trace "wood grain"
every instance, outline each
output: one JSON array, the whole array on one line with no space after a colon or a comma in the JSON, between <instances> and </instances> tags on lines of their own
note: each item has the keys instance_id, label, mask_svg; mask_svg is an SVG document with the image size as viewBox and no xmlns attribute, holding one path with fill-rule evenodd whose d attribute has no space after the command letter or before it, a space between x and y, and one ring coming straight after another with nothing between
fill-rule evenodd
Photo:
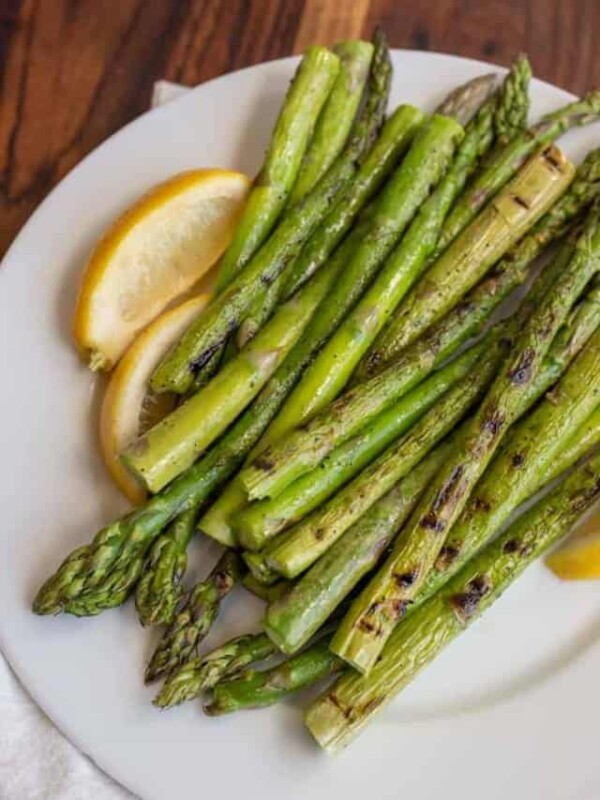
<instances>
[{"instance_id":1,"label":"wood grain","mask_svg":"<svg viewBox=\"0 0 600 800\"><path fill-rule=\"evenodd\" d=\"M106 137L147 108L153 82L162 77L192 85L228 71L303 50L311 42L331 43L337 39L369 34L375 24L383 24L393 46L448 52L506 64L519 50L529 53L536 75L577 93L600 84L600 59L595 58L595 40L600 29L600 2L594 0L439 0L417 3L412 0L0 0L0 56L2 63L0 133L0 253L4 251L38 203L71 168Z\"/></svg>"}]
</instances>

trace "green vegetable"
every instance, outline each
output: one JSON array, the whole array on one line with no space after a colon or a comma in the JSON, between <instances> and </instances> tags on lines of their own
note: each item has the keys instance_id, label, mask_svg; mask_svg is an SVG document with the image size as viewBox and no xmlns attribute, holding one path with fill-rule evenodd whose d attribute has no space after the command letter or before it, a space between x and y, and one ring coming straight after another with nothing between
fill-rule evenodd
<instances>
[{"instance_id":1,"label":"green vegetable","mask_svg":"<svg viewBox=\"0 0 600 800\"><path fill-rule=\"evenodd\" d=\"M368 117L361 115L346 146L324 176L306 197L285 212L270 237L254 254L238 274L191 325L180 340L161 362L152 376L151 383L154 390L185 393L193 383L195 373L204 366L242 321L263 287L273 283L296 256L328 211L331 203L352 189L352 180L380 127L389 93L390 66L386 52L373 63L381 72L378 80L372 82L369 109L375 111Z\"/></svg>"},{"instance_id":2,"label":"green vegetable","mask_svg":"<svg viewBox=\"0 0 600 800\"><path fill-rule=\"evenodd\" d=\"M498 599L506 588L517 579L526 567L568 532L577 520L600 497L600 456L596 455L574 472L568 479L512 525L508 530L476 556L438 593L428 600L396 628L378 661L367 677L351 671L343 673L333 686L310 706L305 716L306 725L319 744L328 751L334 752L350 743L372 717L420 672L448 644Z\"/></svg>"},{"instance_id":3,"label":"green vegetable","mask_svg":"<svg viewBox=\"0 0 600 800\"><path fill-rule=\"evenodd\" d=\"M567 265L524 326L503 366L469 425L464 436L457 441L455 451L439 472L398 538L393 552L380 571L353 604L332 642L333 651L364 673L371 669L407 604L415 598L437 558L444 541L466 504L478 480L491 460L508 428L522 415L539 393L538 381L544 380L544 359L556 333L568 316L571 307L589 280L600 267L600 213L593 209ZM589 378L583 381L580 375L578 389L581 397L588 396L594 402L595 391ZM595 334L588 346L595 348Z\"/></svg>"},{"instance_id":4,"label":"green vegetable","mask_svg":"<svg viewBox=\"0 0 600 800\"><path fill-rule=\"evenodd\" d=\"M202 657L194 657L184 663L169 675L153 703L160 708L168 708L198 697L205 691L211 689L220 681L233 678L246 670L249 665L266 659L277 652L277 648L265 633L241 636L233 639Z\"/></svg>"},{"instance_id":5,"label":"green vegetable","mask_svg":"<svg viewBox=\"0 0 600 800\"><path fill-rule=\"evenodd\" d=\"M215 441L259 392L300 338L315 311L335 280L337 267L331 260L315 277L278 309L272 318L250 343L232 360L228 362L210 382L137 440L126 452L124 459L130 469L152 492L156 492L191 465L206 448Z\"/></svg>"},{"instance_id":6,"label":"green vegetable","mask_svg":"<svg viewBox=\"0 0 600 800\"><path fill-rule=\"evenodd\" d=\"M160 537L155 541L143 566L143 573L137 585L135 599L136 608L140 622L144 626L170 623L174 616L176 607L183 593L182 581L187 565L187 548L195 530L196 511L193 509L185 512L174 520Z\"/></svg>"},{"instance_id":7,"label":"green vegetable","mask_svg":"<svg viewBox=\"0 0 600 800\"><path fill-rule=\"evenodd\" d=\"M309 567L377 500L422 459L432 447L448 433L479 397L492 378L502 351L502 345L489 347L467 378L447 392L437 404L426 414L402 437L359 475L324 505L269 544L265 550L268 565L286 577L293 578Z\"/></svg>"},{"instance_id":8,"label":"green vegetable","mask_svg":"<svg viewBox=\"0 0 600 800\"><path fill-rule=\"evenodd\" d=\"M449 453L449 443L442 443L427 456L386 494L371 506L316 562L284 595L270 602L266 613L265 626L270 636L286 652L295 652L305 644L337 608L367 573L375 566L431 479Z\"/></svg>"},{"instance_id":9,"label":"green vegetable","mask_svg":"<svg viewBox=\"0 0 600 800\"><path fill-rule=\"evenodd\" d=\"M213 716L229 713L247 708L264 707L275 703L307 685L311 685L324 677L331 675L334 670L341 668L341 663L329 650L327 642L321 642L310 649L306 655L301 653L266 671L252 671L239 679L216 684L211 702L204 707L206 713Z\"/></svg>"},{"instance_id":10,"label":"green vegetable","mask_svg":"<svg viewBox=\"0 0 600 800\"><path fill-rule=\"evenodd\" d=\"M537 124L516 136L505 145L500 142L482 169L475 177L454 207L445 224L436 249L436 255L441 254L464 229L488 201L520 168L533 153L552 142L572 127L589 124L597 120L600 114L600 92L591 92L583 98L543 117Z\"/></svg>"},{"instance_id":11,"label":"green vegetable","mask_svg":"<svg viewBox=\"0 0 600 800\"><path fill-rule=\"evenodd\" d=\"M268 540L318 506L361 470L411 426L441 398L446 391L469 374L481 355L483 349L480 344L449 364L385 410L347 442L334 450L314 469L300 476L280 492L274 487L274 497L250 504L231 521L237 538L242 546L253 550L260 549Z\"/></svg>"},{"instance_id":12,"label":"green vegetable","mask_svg":"<svg viewBox=\"0 0 600 800\"><path fill-rule=\"evenodd\" d=\"M423 278L404 300L391 323L378 337L368 358L380 364L415 340L432 324L436 322L458 303L464 296L485 274L533 225L557 200L572 180L575 169L556 148L550 147L533 156L522 169L462 232L424 274Z\"/></svg>"},{"instance_id":13,"label":"green vegetable","mask_svg":"<svg viewBox=\"0 0 600 800\"><path fill-rule=\"evenodd\" d=\"M600 149L589 153L577 169L574 179L565 193L524 238L519 241L459 303L406 349L397 346L390 326L381 334L380 344L371 349L354 376L358 382L376 374L390 364L397 365L398 372L404 363L407 370L414 369L413 365L423 364L425 370L445 359L471 337L479 333L491 314L516 288L524 283L530 273L530 266L549 243L564 235L573 221L600 192Z\"/></svg>"},{"instance_id":14,"label":"green vegetable","mask_svg":"<svg viewBox=\"0 0 600 800\"><path fill-rule=\"evenodd\" d=\"M194 655L200 642L205 638L217 616L221 602L242 576L243 568L242 562L234 551L228 550L223 555L206 580L199 583L190 591L159 643L147 667L144 680L148 683L166 676L186 662Z\"/></svg>"}]
</instances>

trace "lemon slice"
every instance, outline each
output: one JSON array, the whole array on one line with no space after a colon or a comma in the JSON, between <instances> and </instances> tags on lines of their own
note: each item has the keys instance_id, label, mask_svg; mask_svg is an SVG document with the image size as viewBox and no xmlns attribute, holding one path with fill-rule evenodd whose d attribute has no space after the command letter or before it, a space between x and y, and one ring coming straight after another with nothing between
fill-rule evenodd
<instances>
[{"instance_id":1,"label":"lemon slice","mask_svg":"<svg viewBox=\"0 0 600 800\"><path fill-rule=\"evenodd\" d=\"M199 295L164 313L143 331L124 355L111 375L103 400L100 416L100 441L102 453L107 467L116 484L131 501L137 504L145 499L145 493L119 459L119 454L138 436L173 409L176 401L175 396L167 394L155 395L148 392L148 378L167 350L177 339L194 318L201 312L208 300L208 295Z\"/></svg>"},{"instance_id":2,"label":"lemon slice","mask_svg":"<svg viewBox=\"0 0 600 800\"><path fill-rule=\"evenodd\" d=\"M249 179L241 173L219 169L200 169L179 174L152 189L115 221L93 251L85 269L76 308L73 332L77 346L92 370L108 370L113 366L138 333L174 299L191 288L215 263L229 243L241 214L250 183Z\"/></svg>"},{"instance_id":3,"label":"lemon slice","mask_svg":"<svg viewBox=\"0 0 600 800\"><path fill-rule=\"evenodd\" d=\"M567 580L600 579L600 511L596 513L577 526L573 533L562 546L547 557L546 564L559 578Z\"/></svg>"}]
</instances>

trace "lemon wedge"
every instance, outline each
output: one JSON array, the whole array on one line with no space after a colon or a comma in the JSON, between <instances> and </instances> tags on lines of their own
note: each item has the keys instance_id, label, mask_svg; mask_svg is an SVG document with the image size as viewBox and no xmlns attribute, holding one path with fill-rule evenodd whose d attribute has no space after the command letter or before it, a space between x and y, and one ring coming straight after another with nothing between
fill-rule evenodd
<instances>
[{"instance_id":1,"label":"lemon wedge","mask_svg":"<svg viewBox=\"0 0 600 800\"><path fill-rule=\"evenodd\" d=\"M176 397L168 394L156 395L148 391L148 378L167 350L179 337L195 316L201 312L209 299L208 295L199 295L162 314L141 333L124 355L111 375L103 400L100 415L100 446L105 463L114 481L127 497L136 504L142 503L147 495L120 461L119 454L136 438L174 408Z\"/></svg>"},{"instance_id":2,"label":"lemon wedge","mask_svg":"<svg viewBox=\"0 0 600 800\"><path fill-rule=\"evenodd\" d=\"M240 217L250 184L249 179L242 173L220 169L199 169L178 174L151 190L115 221L94 249L85 269L76 308L73 331L75 341L84 358L93 370L110 370L138 333L177 297L189 290L215 263L229 243Z\"/></svg>"},{"instance_id":3,"label":"lemon wedge","mask_svg":"<svg viewBox=\"0 0 600 800\"><path fill-rule=\"evenodd\" d=\"M600 579L600 511L597 512L582 522L561 546L546 558L546 565L560 578L566 580Z\"/></svg>"}]
</instances>

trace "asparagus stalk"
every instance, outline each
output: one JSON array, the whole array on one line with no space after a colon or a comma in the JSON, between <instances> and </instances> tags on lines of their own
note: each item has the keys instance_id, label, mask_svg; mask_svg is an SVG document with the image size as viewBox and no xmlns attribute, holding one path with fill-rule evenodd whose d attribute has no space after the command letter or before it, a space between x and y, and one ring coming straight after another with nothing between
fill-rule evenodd
<instances>
[{"instance_id":1,"label":"asparagus stalk","mask_svg":"<svg viewBox=\"0 0 600 800\"><path fill-rule=\"evenodd\" d=\"M363 577L373 569L391 542L395 533L410 513L418 499L449 453L451 445L445 442L436 448L386 494L370 507L316 562L285 595L271 601L267 609L265 627L272 639L287 653L297 652L306 643L350 593Z\"/></svg>"},{"instance_id":2,"label":"asparagus stalk","mask_svg":"<svg viewBox=\"0 0 600 800\"><path fill-rule=\"evenodd\" d=\"M597 120L600 113L600 92L591 92L583 98L543 117L538 123L514 138L505 147L500 143L491 155L484 167L475 177L453 209L446 221L438 242L435 255L440 255L466 227L488 201L520 168L533 153L552 142L572 127L589 124Z\"/></svg>"},{"instance_id":3,"label":"asparagus stalk","mask_svg":"<svg viewBox=\"0 0 600 800\"><path fill-rule=\"evenodd\" d=\"M479 482L471 499L447 538L419 596L428 596L461 567L475 551L479 549L504 522L516 507L546 484L568 469L600 439L600 427L594 427L600 420L597 407L600 397L600 379L596 377L600 363L600 334L596 333L552 392L520 423L511 431L496 458ZM600 308L597 295L595 301L595 329L600 323ZM570 343L563 347L561 355L569 357ZM588 380L587 392L581 393L581 380Z\"/></svg>"},{"instance_id":4,"label":"asparagus stalk","mask_svg":"<svg viewBox=\"0 0 600 800\"><path fill-rule=\"evenodd\" d=\"M546 484L571 467L584 456L588 457L600 442L600 409L597 409L568 441L563 449L559 451L548 472L544 474L543 482ZM377 504L356 524L357 529L381 502L381 524L386 526L385 513L391 514L389 524L393 526L395 522L394 514L398 513L393 498L395 493L399 494L398 501L402 502L402 486L406 492L407 484L419 470L425 467L426 459ZM434 573L430 574L431 582L428 580L413 604L407 610L407 615L413 613L426 600L439 590L458 569L464 565L472 553L461 551L461 560L452 562L456 567L450 571L441 573L438 580L433 579ZM313 651L318 659L320 646L318 643L302 653L303 660L307 661ZM331 674L338 670L342 662L333 660L331 664ZM427 458L432 458L437 454L437 450ZM340 564L340 570L347 567ZM312 670L307 670L308 675L312 674ZM387 507L387 498L391 503ZM319 680L326 676L319 675ZM386 650L382 657L386 658ZM308 680L305 685L310 685Z\"/></svg>"},{"instance_id":5,"label":"asparagus stalk","mask_svg":"<svg viewBox=\"0 0 600 800\"><path fill-rule=\"evenodd\" d=\"M243 568L241 560L235 552L229 550L224 553L207 579L197 584L188 594L181 608L177 613L159 643L147 667L144 680L149 683L167 675L190 659L196 651L198 646L208 633L218 613L221 601L232 589L242 576Z\"/></svg>"},{"instance_id":6,"label":"asparagus stalk","mask_svg":"<svg viewBox=\"0 0 600 800\"><path fill-rule=\"evenodd\" d=\"M493 311L519 286L525 281L530 272L530 266L546 246L566 233L568 228L600 191L600 149L589 153L578 168L574 179L565 193L523 239L519 241L467 295L464 299L402 353L402 347L395 342L394 323L388 326L357 370L355 378L359 381L372 376L399 358L398 367L404 362L408 371L412 364L424 363L425 367L433 360L437 363L452 354L460 345L479 332Z\"/></svg>"},{"instance_id":7,"label":"asparagus stalk","mask_svg":"<svg viewBox=\"0 0 600 800\"><path fill-rule=\"evenodd\" d=\"M185 512L173 521L164 533L155 541L143 566L143 573L136 589L135 602L138 617L142 625L169 624L172 620L178 603L183 593L182 581L187 565L187 549L195 528L196 511L193 509Z\"/></svg>"},{"instance_id":8,"label":"asparagus stalk","mask_svg":"<svg viewBox=\"0 0 600 800\"><path fill-rule=\"evenodd\" d=\"M344 299L350 304L360 288L360 275L355 283L347 284L338 304L330 305L311 321L302 337L250 407L207 454L144 505L100 530L89 544L76 548L63 562L54 575L50 576L37 593L33 603L34 612L40 614L72 613L81 616L89 616L122 604L128 597L140 577L146 552L163 528L179 514L191 509L198 509L236 470L263 434L303 370L345 311ZM352 234L339 249L327 267L334 276L343 265L357 243ZM210 536L229 547L235 543L229 526L205 525ZM243 505L245 496L240 487L232 483L229 495L223 494L220 499L228 502L233 494L234 505L239 504L238 491Z\"/></svg>"},{"instance_id":9,"label":"asparagus stalk","mask_svg":"<svg viewBox=\"0 0 600 800\"><path fill-rule=\"evenodd\" d=\"M368 77L373 51L373 44L358 40L349 40L336 45L331 49L340 58L340 69L330 94L320 114L311 140L306 151L292 190L288 198L288 206L297 203L314 187L340 153L346 141L359 106ZM235 338L237 346L240 350L258 331L271 315L277 303L281 289L282 277L261 290L248 315L240 325Z\"/></svg>"},{"instance_id":10,"label":"asparagus stalk","mask_svg":"<svg viewBox=\"0 0 600 800\"><path fill-rule=\"evenodd\" d=\"M455 452L442 468L411 516L386 564L352 605L332 643L335 652L365 674L371 669L407 604L414 599L435 562L446 537L466 504L475 484L491 460L508 428L529 406L536 395L536 383L543 378L543 360L556 333L566 319L571 306L596 270L600 269L600 213L594 208L588 217L586 228L576 244L574 254L568 265L525 326L515 345L513 354L507 359L461 439L457 443ZM580 397L589 392L585 381L579 388ZM592 336L590 350L596 345Z\"/></svg>"},{"instance_id":11,"label":"asparagus stalk","mask_svg":"<svg viewBox=\"0 0 600 800\"><path fill-rule=\"evenodd\" d=\"M318 231L305 247L295 263L296 269L291 278L289 291L297 287L303 275L310 274L320 266L347 230L356 212L374 193L406 144L410 139L419 120L409 113L411 107L398 109L385 125L381 137L365 161L353 185L353 191L337 205ZM374 262L367 271L359 262L355 270L346 269L338 287L327 299L327 308L322 308L299 343L241 423L253 430L263 424L262 433L305 368L363 291L377 266ZM245 505L245 495L238 482L234 481L222 494L200 522L200 528L222 543L231 544L234 540L229 521L234 512ZM368 232L373 213L370 209L369 214L338 250L333 258L341 265L346 265L355 249L360 246ZM376 47L374 63L378 60ZM463 110L469 105L463 101ZM371 73L377 73L374 66Z\"/></svg>"},{"instance_id":12,"label":"asparagus stalk","mask_svg":"<svg viewBox=\"0 0 600 800\"><path fill-rule=\"evenodd\" d=\"M410 143L424 116L416 107L404 105L397 108L383 126L380 136L364 159L352 184L352 191L345 194L320 224L315 233L304 246L299 255L282 277L282 292L284 297L289 296L322 265L347 233L357 214L377 192ZM378 32L374 39L375 47L369 80L369 92L358 122L363 124L373 117L381 119L383 115L379 98L388 96L390 76L389 56L384 38Z\"/></svg>"},{"instance_id":13,"label":"asparagus stalk","mask_svg":"<svg viewBox=\"0 0 600 800\"><path fill-rule=\"evenodd\" d=\"M312 137L305 152L296 180L288 198L289 205L299 202L317 183L340 153L348 137L368 79L369 69L373 55L373 44L359 40L351 40L339 43L332 48L333 53L339 57L340 67L336 80L318 118Z\"/></svg>"},{"instance_id":14,"label":"asparagus stalk","mask_svg":"<svg viewBox=\"0 0 600 800\"><path fill-rule=\"evenodd\" d=\"M259 392L299 339L319 304L326 295L336 276L337 266L331 261L289 300L283 304L259 334L202 389L144 434L129 448L124 457L128 466L150 491L156 492L191 465L196 459L231 423Z\"/></svg>"},{"instance_id":15,"label":"asparagus stalk","mask_svg":"<svg viewBox=\"0 0 600 800\"><path fill-rule=\"evenodd\" d=\"M492 144L497 103L495 98L485 103L467 126L464 137L444 178L433 194L425 203L404 237L389 258L374 284L345 320L307 371L289 401L290 406L297 405L299 418L308 418L334 398L344 386L358 363L406 293L414 283L434 249L444 219L481 157ZM452 95L442 105L443 109L461 115L465 106L472 110L473 104L472 92L481 104L482 82L488 87L486 77L473 82ZM512 90L510 99L511 105L520 91ZM527 107L527 101L515 104ZM520 74L523 70L520 65L516 72Z\"/></svg>"},{"instance_id":16,"label":"asparagus stalk","mask_svg":"<svg viewBox=\"0 0 600 800\"><path fill-rule=\"evenodd\" d=\"M257 551L271 538L321 504L339 488L360 471L437 403L448 389L467 376L480 358L483 349L481 344L468 351L455 361L447 365L384 411L354 437L331 453L318 467L293 481L281 493L274 487L275 496L249 505L232 520L233 529L242 547Z\"/></svg>"},{"instance_id":17,"label":"asparagus stalk","mask_svg":"<svg viewBox=\"0 0 600 800\"><path fill-rule=\"evenodd\" d=\"M342 323L313 363L309 367L291 396L286 407L300 419L306 419L333 399L345 385L356 366L404 296L417 279L434 247L445 216L483 153L487 150L492 141L494 101L488 101L465 129L465 135L455 154L448 152L431 185L438 184L434 192L426 200L405 234L388 258L372 285ZM405 175L413 168L408 155Z\"/></svg>"},{"instance_id":18,"label":"asparagus stalk","mask_svg":"<svg viewBox=\"0 0 600 800\"><path fill-rule=\"evenodd\" d=\"M497 78L495 73L488 74L479 76L459 86L450 92L435 109L435 113L444 116L454 117L464 128L470 122L475 114L490 97L495 87Z\"/></svg>"},{"instance_id":19,"label":"asparagus stalk","mask_svg":"<svg viewBox=\"0 0 600 800\"><path fill-rule=\"evenodd\" d=\"M504 80L501 92L503 101L497 104L494 122L496 143L496 147L504 147L526 129L529 110L529 98L528 91L532 74L531 67L526 56L521 54L517 58L511 67Z\"/></svg>"},{"instance_id":20,"label":"asparagus stalk","mask_svg":"<svg viewBox=\"0 0 600 800\"><path fill-rule=\"evenodd\" d=\"M151 386L158 391L172 390L184 394L193 382L195 372L203 366L224 343L231 332L236 329L250 308L259 289L274 282L298 253L325 215L331 203L351 189L352 179L357 173L360 162L370 147L380 127L389 91L390 64L386 53L375 63L381 74L379 80L372 83L372 94L378 93L369 108L377 108L370 118L361 117L347 145L323 177L301 202L294 205L285 213L270 237L254 254L239 273L191 325L173 349L158 366L151 379Z\"/></svg>"},{"instance_id":21,"label":"asparagus stalk","mask_svg":"<svg viewBox=\"0 0 600 800\"><path fill-rule=\"evenodd\" d=\"M217 684L214 688L212 699L204 708L205 713L214 716L249 708L265 707L276 703L285 697L307 685L311 685L323 678L329 676L341 668L342 662L328 650L328 642L318 642L305 654L301 653L266 671L253 671L239 679Z\"/></svg>"},{"instance_id":22,"label":"asparagus stalk","mask_svg":"<svg viewBox=\"0 0 600 800\"><path fill-rule=\"evenodd\" d=\"M408 153L381 193L362 242L353 255L350 263L346 268L349 273L359 269L371 274L382 264L410 222L415 213L443 174L463 133L462 128L450 117L433 116L417 135ZM312 369L293 391L271 426L274 436L300 422L313 412L315 408L331 399L326 389L324 394L318 385L314 394L315 382L311 377ZM406 274L406 281L411 282L416 276Z\"/></svg>"},{"instance_id":23,"label":"asparagus stalk","mask_svg":"<svg viewBox=\"0 0 600 800\"><path fill-rule=\"evenodd\" d=\"M518 520L501 536L465 565L443 590L428 600L395 630L379 660L367 677L348 671L308 709L305 720L308 729L322 747L332 752L348 744L376 712L415 677L439 652L491 605L528 565L567 533L576 521L600 496L600 456L596 455L578 469L562 484Z\"/></svg>"},{"instance_id":24,"label":"asparagus stalk","mask_svg":"<svg viewBox=\"0 0 600 800\"><path fill-rule=\"evenodd\" d=\"M259 427L252 418L258 417L262 428L253 446L269 425L268 432L257 448L262 448L270 438L278 435L278 425L270 424L305 369L365 289L385 255L384 246L390 247L389 236L377 235L381 227L388 231L387 224L388 211L397 220L396 192L391 190L393 178L377 204L378 212L356 228L335 253L332 260L341 270L336 283L324 300L299 341L248 412L244 425ZM224 543L235 541L228 521L231 515L245 505L245 494L238 481L234 481L221 495L213 506L200 520L199 527L210 536ZM444 118L446 125L451 123Z\"/></svg>"},{"instance_id":25,"label":"asparagus stalk","mask_svg":"<svg viewBox=\"0 0 600 800\"><path fill-rule=\"evenodd\" d=\"M447 359L470 338L478 334L492 312L516 287L524 282L530 271L530 265L548 244L565 233L571 223L600 191L600 149L589 154L577 170L576 176L566 193L536 225L529 234L510 250L489 275L468 294L464 300L404 351L384 370L366 382L351 389L297 430L292 431L264 451L272 465L270 471L274 473L281 468L290 474L297 469L301 473L316 469L333 449L337 448L354 435L392 403L419 383L432 370ZM377 355L372 362L368 358L362 363L371 369L366 373L375 372L378 365Z\"/></svg>"},{"instance_id":26,"label":"asparagus stalk","mask_svg":"<svg viewBox=\"0 0 600 800\"><path fill-rule=\"evenodd\" d=\"M244 635L233 639L202 657L192 658L170 674L153 702L158 708L168 708L198 697L221 681L231 679L244 672L249 665L266 659L277 652L277 648L265 633Z\"/></svg>"},{"instance_id":27,"label":"asparagus stalk","mask_svg":"<svg viewBox=\"0 0 600 800\"><path fill-rule=\"evenodd\" d=\"M497 531L519 504L568 469L600 442L600 413L598 408L590 414L590 409L595 407L600 396L600 379L596 380L600 335L596 334L566 374L555 390L527 417L509 432L496 458L477 485L473 495L447 538L433 567L406 613L408 613L437 591ZM600 323L597 290L595 286L574 315L574 321L556 338L528 400L531 405L556 379L556 375L580 349ZM394 550L388 560L367 586L360 600L360 607L379 602L381 594L394 578ZM350 612L342 624L332 644L338 654L350 646L358 618ZM581 385L588 375L592 376L592 386L581 396Z\"/></svg>"},{"instance_id":28,"label":"asparagus stalk","mask_svg":"<svg viewBox=\"0 0 600 800\"><path fill-rule=\"evenodd\" d=\"M483 277L490 267L510 249L556 201L566 189L574 176L574 168L555 147L549 147L532 157L522 169L490 202L450 245L425 273L422 279L402 303L392 323L375 342L374 349L379 360L387 361L389 351L396 352L417 339L429 326L437 321L460 301L463 296Z\"/></svg>"},{"instance_id":29,"label":"asparagus stalk","mask_svg":"<svg viewBox=\"0 0 600 800\"><path fill-rule=\"evenodd\" d=\"M465 414L473 403L477 400L491 379L501 354L502 346L498 344L488 350L466 379L453 388L401 438L327 503L276 539L265 548L268 565L287 578L296 577L313 563L375 502L387 492L419 462L435 444L443 438Z\"/></svg>"},{"instance_id":30,"label":"asparagus stalk","mask_svg":"<svg viewBox=\"0 0 600 800\"><path fill-rule=\"evenodd\" d=\"M316 46L308 49L292 82L279 114L263 164L247 202L246 208L235 235L221 261L217 288L220 292L228 285L266 238L283 208L295 182L320 113L334 86L340 67L340 58L325 47Z\"/></svg>"},{"instance_id":31,"label":"asparagus stalk","mask_svg":"<svg viewBox=\"0 0 600 800\"><path fill-rule=\"evenodd\" d=\"M396 109L384 125L381 134L367 155L352 183L352 191L344 194L334 206L302 248L299 254L284 271L260 296L261 308L256 307L251 315L241 325L235 337L239 348L253 337L270 315L281 298L286 299L296 291L323 265L349 229L359 213L364 209L362 221L366 221L371 213L369 207L364 208L379 189L412 140L424 116L415 107L403 105ZM370 115L368 99L364 113Z\"/></svg>"},{"instance_id":32,"label":"asparagus stalk","mask_svg":"<svg viewBox=\"0 0 600 800\"><path fill-rule=\"evenodd\" d=\"M394 333L394 346L400 341L400 347L410 343L428 326L455 305L466 290L476 283L493 263L547 210L572 177L572 167L559 155L546 152L532 159L515 180L511 182L480 216L456 241L429 271L401 305L392 329ZM330 366L334 363L346 364L346 353L361 353L365 350L347 340L341 327L341 335L331 340L332 350L327 346L277 417L271 429L273 439L298 424L333 397L348 375L347 371L336 385L336 379L341 371ZM240 479L252 497L263 497L272 478L273 460L268 452L263 459L260 455L250 468L243 471ZM366 296L371 298L368 306L358 306L365 320L379 315L373 310L378 299L370 293ZM350 332L354 342L360 342L356 324ZM318 388L319 379L325 372L326 376Z\"/></svg>"},{"instance_id":33,"label":"asparagus stalk","mask_svg":"<svg viewBox=\"0 0 600 800\"><path fill-rule=\"evenodd\" d=\"M547 483L571 467L582 458L590 455L600 442L600 409L597 409L571 437L552 463L548 472L544 473L543 483ZM357 530L376 509L380 505L380 524L398 527L398 522L394 514L399 514L394 497L402 504L408 488L408 482L416 480L417 471L426 469L426 461L436 458L439 448L429 456L389 493L372 508L356 525ZM437 591L468 559L472 554L461 550L461 561L453 561L454 569L443 573L438 580L428 580L414 603L407 610L407 614L412 613L427 599ZM302 653L303 660L307 661L313 651L318 659L321 645L317 644ZM341 663L334 660L331 664L331 674L339 669ZM191 699L198 695L190 695L187 699ZM340 564L340 569L345 569L345 565ZM307 670L308 675L312 675L312 670ZM307 681L304 685L308 686L311 682ZM355 544L348 539L350 545ZM312 569L307 575L311 575ZM319 675L319 679L325 676Z\"/></svg>"}]
</instances>

